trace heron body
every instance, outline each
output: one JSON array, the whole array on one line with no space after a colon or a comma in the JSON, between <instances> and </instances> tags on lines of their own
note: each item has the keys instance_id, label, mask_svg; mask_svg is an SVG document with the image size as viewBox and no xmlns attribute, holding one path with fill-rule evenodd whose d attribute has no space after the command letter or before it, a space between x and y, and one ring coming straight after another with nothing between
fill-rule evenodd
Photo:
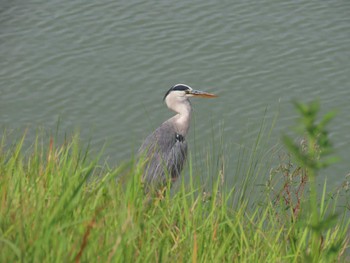
<instances>
[{"instance_id":1,"label":"heron body","mask_svg":"<svg viewBox=\"0 0 350 263\"><path fill-rule=\"evenodd\" d=\"M192 108L189 98L194 96L203 97L216 97L215 95L200 91L194 90L186 84L177 84L168 90L164 97L164 100L168 108L174 111L176 115L162 123L157 129L146 138L139 151L139 153L144 157L145 165L142 179L145 186L146 193L147 191L160 189L167 185L168 180L175 181L180 175L187 157L187 145L186 138L190 124Z\"/></svg>"}]
</instances>

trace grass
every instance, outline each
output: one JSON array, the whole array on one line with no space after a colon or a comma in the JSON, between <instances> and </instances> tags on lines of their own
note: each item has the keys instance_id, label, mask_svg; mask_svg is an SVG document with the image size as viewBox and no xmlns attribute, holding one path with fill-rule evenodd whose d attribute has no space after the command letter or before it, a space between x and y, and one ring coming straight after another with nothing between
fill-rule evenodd
<instances>
[{"instance_id":1,"label":"grass","mask_svg":"<svg viewBox=\"0 0 350 263\"><path fill-rule=\"evenodd\" d=\"M89 158L87 150L82 150L78 135L58 146L52 138L46 146L39 136L30 148L24 149L23 143L25 136L15 144L9 147L4 136L0 148L0 262L236 262L293 262L341 262L349 260L349 208L338 209L338 199L333 195L330 199L325 184L321 193L315 186L317 174L324 164L330 164L334 159L323 159L325 153L331 153L327 140L317 141L326 123L318 127L314 113L310 125L317 128L319 132L306 130L306 137L316 134L306 152L289 137L285 139L290 158L278 168L270 178L266 175L266 190L251 196L248 188L253 189L257 172L261 172L254 160L257 152L258 142L253 147L246 166L236 170L246 177L243 188L237 184L230 189L222 190L228 172L221 168L213 175L215 179L209 191L202 186L195 184L196 171L193 171L191 157L189 161L189 180L182 180L176 191L170 191L162 198L155 198L150 201L144 196L141 182L142 167L132 160L113 169L99 165L99 160ZM301 113L301 120L307 118ZM232 202L238 198L240 202Z\"/></svg>"}]
</instances>

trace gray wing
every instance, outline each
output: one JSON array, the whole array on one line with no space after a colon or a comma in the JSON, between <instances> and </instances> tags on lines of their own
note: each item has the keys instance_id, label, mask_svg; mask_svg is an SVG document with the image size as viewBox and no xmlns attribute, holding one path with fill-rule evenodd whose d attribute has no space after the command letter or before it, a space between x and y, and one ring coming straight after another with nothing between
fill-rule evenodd
<instances>
[{"instance_id":1,"label":"gray wing","mask_svg":"<svg viewBox=\"0 0 350 263\"><path fill-rule=\"evenodd\" d=\"M146 139L140 148L139 153L145 161L145 163L143 178L146 188L153 187L158 188L167 184L167 179L171 178L173 182L180 174L187 156L187 142L184 140L180 140L176 139L176 133L175 129L171 123L165 122L151 134Z\"/></svg>"}]
</instances>

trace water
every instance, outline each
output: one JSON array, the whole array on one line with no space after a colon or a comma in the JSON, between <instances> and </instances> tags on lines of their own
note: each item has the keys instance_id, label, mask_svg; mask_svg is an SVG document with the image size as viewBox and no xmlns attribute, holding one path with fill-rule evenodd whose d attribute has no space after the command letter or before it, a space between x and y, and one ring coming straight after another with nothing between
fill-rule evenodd
<instances>
[{"instance_id":1,"label":"water","mask_svg":"<svg viewBox=\"0 0 350 263\"><path fill-rule=\"evenodd\" d=\"M214 100L196 100L192 102L195 107L189 142L198 167L204 158L206 149L221 137L233 150L232 159L236 156L240 144L252 145L256 137L262 120L265 115L268 124L275 114L280 113L270 141L272 145L278 143L281 133L289 130L296 116L291 103L293 99L303 101L320 100L323 113L335 108L338 113L330 128L330 134L341 160L332 170L331 186L338 186L349 172L350 112L350 1L297 2L247 1L234 3L210 1L165 1L154 3L150 1L102 1L89 3L85 1L2 1L0 8L0 128L9 130L18 135L29 127L29 137L34 135L38 126L54 132L60 119L60 133L71 133L75 130L80 130L84 143L90 140L94 149L99 149L106 143L105 156L111 165L116 165L133 154L147 135L171 114L162 103L162 98L167 89L177 83L185 83L193 87L218 94L221 98Z\"/></svg>"}]
</instances>

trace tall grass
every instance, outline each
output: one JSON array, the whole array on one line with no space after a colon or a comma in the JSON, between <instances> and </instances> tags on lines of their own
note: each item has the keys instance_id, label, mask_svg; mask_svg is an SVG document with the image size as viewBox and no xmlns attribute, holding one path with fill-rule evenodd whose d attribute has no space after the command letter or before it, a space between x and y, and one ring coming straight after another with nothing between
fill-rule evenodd
<instances>
[{"instance_id":1,"label":"tall grass","mask_svg":"<svg viewBox=\"0 0 350 263\"><path fill-rule=\"evenodd\" d=\"M308 181L304 183L311 189L293 201L285 202L289 198L280 198L270 189L268 194L256 193L256 199L250 198L246 191L247 186L223 190L224 169L219 170L210 191L203 191L203 188L195 183L191 158L189 162L189 180L183 180L175 193L166 192L164 198L155 198L150 201L144 196L140 178L142 173L142 167L132 160L114 169L99 166L98 158L92 160L79 144L79 138L76 136L60 145L56 145L53 138L48 145L41 144L39 136L29 149L23 149L24 137L12 146L8 147L4 136L0 149L0 262L190 262L308 262L332 262L350 260L346 251L349 247L348 231L350 222L345 211L335 214L337 199L327 199L326 183L322 193L317 193L317 189L312 185L317 178L316 174L310 175L315 169L302 163L298 164L301 169L306 169ZM254 184L256 162L247 162L248 166L240 169L247 177L246 182ZM299 149L291 139L285 139L294 159L298 157ZM292 202L299 202L298 214L294 213ZM239 202L231 202L235 196L241 197ZM250 152L256 153L257 145ZM282 186L281 191L288 189Z\"/></svg>"}]
</instances>

